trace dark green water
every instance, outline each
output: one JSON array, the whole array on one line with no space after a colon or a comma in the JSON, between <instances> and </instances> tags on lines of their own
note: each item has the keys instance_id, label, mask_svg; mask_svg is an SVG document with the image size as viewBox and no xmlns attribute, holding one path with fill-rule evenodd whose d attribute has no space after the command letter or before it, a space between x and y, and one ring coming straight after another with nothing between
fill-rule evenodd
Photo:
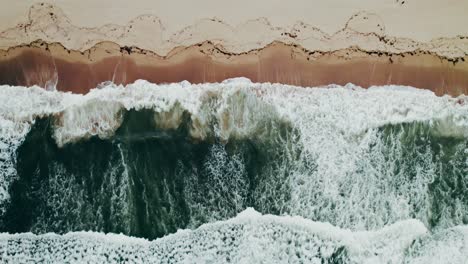
<instances>
[{"instance_id":1,"label":"dark green water","mask_svg":"<svg viewBox=\"0 0 468 264\"><path fill-rule=\"evenodd\" d=\"M38 120L17 152L17 168L19 179L12 184L10 190L11 200L7 211L0 221L1 231L24 232L31 231L39 233L50 232L62 233L74 230L90 230L119 233L148 238L159 237L188 226L197 226L208 221L229 218L249 206L275 214L282 213L281 201L263 191L267 182L269 188L276 188L283 193L287 193L286 179L280 175L272 177L278 181L273 182L262 171L275 171L274 159L280 159L284 152L282 146L274 143L275 137L264 139L254 137L247 139L233 139L223 143L213 136L202 141L193 140L189 135L190 116L185 114L184 121L177 129L163 130L156 127L153 110L126 111L124 122L112 138L103 140L95 137L58 148L53 137L53 118ZM286 124L276 123L278 137L287 137L293 130Z\"/></svg>"},{"instance_id":2,"label":"dark green water","mask_svg":"<svg viewBox=\"0 0 468 264\"><path fill-rule=\"evenodd\" d=\"M463 263L467 259L468 221L468 142L465 98L455 99L407 89L302 89L273 84L238 83L195 85L188 89L186 84L155 85L142 81L125 88L116 86L94 90L85 96L44 91L36 88L4 87L0 95L4 102L0 107L0 262L73 262L226 263L395 263Z\"/></svg>"},{"instance_id":3,"label":"dark green water","mask_svg":"<svg viewBox=\"0 0 468 264\"><path fill-rule=\"evenodd\" d=\"M248 207L253 207L260 212L280 215L290 212L291 186L288 172L299 169L310 175L310 180L314 181L317 165L315 160L301 158L301 147L292 150L288 146L299 145L300 136L290 123L272 119L265 123L266 134L222 140L212 135L202 140L196 140L190 136L191 117L187 112L183 113L182 121L177 129L160 129L151 110L130 111L124 113L124 121L113 137L106 139L95 137L58 147L53 137L54 117L41 119L37 121L18 150L16 166L19 177L10 187L11 198L5 214L0 217L0 231L5 232L65 233L70 231L87 230L118 233L147 238L157 238L187 227L193 228L207 222L231 218ZM411 208L410 216L427 222L431 228L468 224L468 171L467 156L468 140L463 137L446 136L437 132L433 126L426 122L411 123L383 126L377 130L378 140L369 146L369 153L381 153L385 160L369 158L366 162L374 163L375 167L388 165L388 169L393 177L386 188L391 188L396 193L405 194L409 185L417 183L422 176L432 176L427 189L423 189L408 201ZM329 221L318 214L312 220ZM364 168L356 172L358 177L367 173ZM317 189L317 201L322 199Z\"/></svg>"}]
</instances>

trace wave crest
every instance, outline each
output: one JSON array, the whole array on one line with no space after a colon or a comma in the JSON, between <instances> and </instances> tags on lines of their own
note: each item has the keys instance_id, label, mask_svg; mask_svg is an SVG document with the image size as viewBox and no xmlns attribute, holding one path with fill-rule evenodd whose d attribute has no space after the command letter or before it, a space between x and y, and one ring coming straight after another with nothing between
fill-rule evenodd
<instances>
[{"instance_id":1,"label":"wave crest","mask_svg":"<svg viewBox=\"0 0 468 264\"><path fill-rule=\"evenodd\" d=\"M329 222L337 227L372 233L388 225L416 218L434 233L468 224L468 201L465 195L468 169L467 98L436 97L433 93L403 87L387 86L366 90L352 85L315 88L304 88L268 83L261 84L240 80L231 80L223 83L194 85L186 82L160 85L139 81L126 86L107 85L83 95L44 91L37 88L3 87L0 91L0 99L6 102L0 106L1 152L2 177L0 203L5 210L0 215L0 229L12 232L62 233L83 229L155 238L172 233L181 228L196 228L203 224L231 218L249 206L263 213L282 215L297 215L314 221ZM352 246L330 251L352 254Z\"/></svg>"}]
</instances>

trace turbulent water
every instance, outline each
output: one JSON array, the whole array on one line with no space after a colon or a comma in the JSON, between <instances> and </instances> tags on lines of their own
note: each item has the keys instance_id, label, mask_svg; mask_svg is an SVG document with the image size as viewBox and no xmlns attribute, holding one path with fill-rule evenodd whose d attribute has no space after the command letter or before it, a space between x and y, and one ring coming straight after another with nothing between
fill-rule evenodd
<instances>
[{"instance_id":1,"label":"turbulent water","mask_svg":"<svg viewBox=\"0 0 468 264\"><path fill-rule=\"evenodd\" d=\"M83 95L46 91L37 87L0 87L0 230L0 258L3 262L33 261L60 262L103 261L255 263L295 262L302 263L465 263L468 258L468 97L438 97L428 91L396 86L372 87L366 90L352 85L306 88L267 83L259 84L243 79L231 79L222 83L193 85L187 82L159 85L138 81L125 87L110 84Z\"/></svg>"}]
</instances>

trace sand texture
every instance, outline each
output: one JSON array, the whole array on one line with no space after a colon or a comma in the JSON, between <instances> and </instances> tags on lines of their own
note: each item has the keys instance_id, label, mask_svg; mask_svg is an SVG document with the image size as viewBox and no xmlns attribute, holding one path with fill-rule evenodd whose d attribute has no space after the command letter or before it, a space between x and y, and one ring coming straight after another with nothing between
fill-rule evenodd
<instances>
[{"instance_id":1,"label":"sand texture","mask_svg":"<svg viewBox=\"0 0 468 264\"><path fill-rule=\"evenodd\" d=\"M55 86L60 90L84 93L104 81L126 84L140 78L157 83L187 80L194 83L222 81L227 78L244 76L258 82L278 82L303 86L319 86L334 83L343 85L350 82L365 87L373 85L396 84L429 89L439 94L459 95L468 93L468 35L463 31L467 28L448 19L446 23L453 24L447 34L440 34L437 27L432 31L429 27L424 34L414 31L414 39L405 31L397 30L405 12L393 9L400 8L414 9L414 21L421 22L412 3L393 3L389 13L349 8L336 9L338 17L349 16L343 22L338 19L334 26L329 26L324 30L305 21L296 21L289 25L278 26L270 22L269 18L246 19L233 25L219 18L202 18L187 26L170 26L153 14L140 15L132 19L126 25L109 24L86 27L76 25L58 5L47 3L36 3L31 6L27 15L15 24L0 31L0 84ZM459 21L468 23L468 19L455 14ZM387 18L392 13L401 20L391 20ZM434 9L439 1L431 0L434 4ZM468 5L460 3L459 9ZM461 32L457 36L452 32Z\"/></svg>"}]
</instances>

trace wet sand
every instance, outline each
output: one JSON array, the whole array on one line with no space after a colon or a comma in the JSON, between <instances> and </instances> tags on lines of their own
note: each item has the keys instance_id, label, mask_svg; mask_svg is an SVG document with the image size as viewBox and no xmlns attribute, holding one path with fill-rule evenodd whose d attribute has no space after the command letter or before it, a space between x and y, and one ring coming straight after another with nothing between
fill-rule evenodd
<instances>
[{"instance_id":1,"label":"wet sand","mask_svg":"<svg viewBox=\"0 0 468 264\"><path fill-rule=\"evenodd\" d=\"M85 93L102 82L111 80L117 84L127 84L141 78L155 83L178 82L184 80L194 83L219 82L228 78L244 76L255 82L275 82L310 87L327 85L352 83L364 87L389 84L405 85L432 90L438 95L447 94L455 96L468 93L468 57L452 58L445 58L429 52L410 52L397 54L378 52L367 52L353 48L327 52L309 51L297 45L290 45L279 42L272 43L263 48L241 53L226 53L223 48L208 41L187 47L178 47L165 56L160 56L152 52L136 48L121 47L114 43L103 42L84 52L68 50L60 44L50 44L38 41L30 45L25 45L0 52L0 84L28 86L35 85L45 87L47 82L54 79L54 73L58 76L57 89L61 91L70 91L76 93Z\"/></svg>"}]
</instances>

